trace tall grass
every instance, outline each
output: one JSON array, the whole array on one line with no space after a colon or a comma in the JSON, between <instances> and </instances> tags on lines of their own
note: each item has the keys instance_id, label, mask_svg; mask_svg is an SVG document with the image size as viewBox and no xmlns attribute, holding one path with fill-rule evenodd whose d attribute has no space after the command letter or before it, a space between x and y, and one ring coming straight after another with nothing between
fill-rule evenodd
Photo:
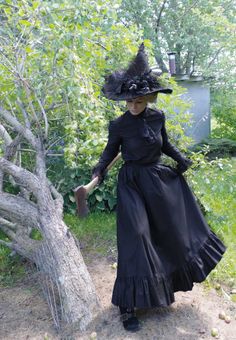
<instances>
[{"instance_id":1,"label":"tall grass","mask_svg":"<svg viewBox=\"0 0 236 340\"><path fill-rule=\"evenodd\" d=\"M194 170L192 170L189 176L189 181L195 194L200 200L204 208L206 219L211 228L223 241L227 247L227 250L222 259L215 269L211 273L208 278L210 280L215 280L222 281L236 285L236 158L226 159L218 159L210 161L206 161L199 155L198 163L201 165Z\"/></svg>"},{"instance_id":2,"label":"tall grass","mask_svg":"<svg viewBox=\"0 0 236 340\"><path fill-rule=\"evenodd\" d=\"M96 212L89 214L85 219L80 219L76 216L68 214L65 215L64 220L65 222L73 233L78 239L84 255L86 255L86 252L98 253L102 255L106 255L109 253L114 253L116 250L116 228L115 213Z\"/></svg>"},{"instance_id":3,"label":"tall grass","mask_svg":"<svg viewBox=\"0 0 236 340\"><path fill-rule=\"evenodd\" d=\"M17 280L21 280L24 276L26 274L25 270L25 266L23 265L23 261L21 257L17 255L12 253L9 249L1 245L0 246L0 285L6 286L10 286L15 284ZM3 239L6 237L0 232L0 238Z\"/></svg>"}]
</instances>

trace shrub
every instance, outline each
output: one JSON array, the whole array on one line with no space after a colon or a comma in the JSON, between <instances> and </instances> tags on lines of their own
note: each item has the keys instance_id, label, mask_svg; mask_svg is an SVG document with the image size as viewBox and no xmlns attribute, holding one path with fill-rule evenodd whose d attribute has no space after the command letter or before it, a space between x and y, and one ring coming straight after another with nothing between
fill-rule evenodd
<instances>
[{"instance_id":1,"label":"shrub","mask_svg":"<svg viewBox=\"0 0 236 340\"><path fill-rule=\"evenodd\" d=\"M225 138L208 138L210 139L205 139L201 142L191 147L191 150L197 152L199 151L205 154L208 158L212 159L218 157L218 158L231 157L236 156L236 141Z\"/></svg>"},{"instance_id":2,"label":"shrub","mask_svg":"<svg viewBox=\"0 0 236 340\"><path fill-rule=\"evenodd\" d=\"M211 136L214 138L225 138L233 140L236 140L236 100L235 91L231 91L224 92L220 91L212 94L212 113L216 120L217 125L212 131Z\"/></svg>"}]
</instances>

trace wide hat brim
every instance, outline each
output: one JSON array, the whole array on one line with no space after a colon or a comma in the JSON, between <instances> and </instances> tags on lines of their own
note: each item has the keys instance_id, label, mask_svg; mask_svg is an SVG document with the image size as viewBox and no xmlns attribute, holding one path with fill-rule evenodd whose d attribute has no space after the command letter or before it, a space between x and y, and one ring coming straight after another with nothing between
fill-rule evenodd
<instances>
[{"instance_id":1,"label":"wide hat brim","mask_svg":"<svg viewBox=\"0 0 236 340\"><path fill-rule=\"evenodd\" d=\"M136 56L132 61L127 69L127 70L116 71L106 77L106 81L102 89L102 92L105 97L111 100L117 101L128 100L149 95L159 93L172 94L172 89L161 84L160 78L153 73L148 64L147 56L144 50L144 44L142 43L139 48L138 52Z\"/></svg>"},{"instance_id":2,"label":"wide hat brim","mask_svg":"<svg viewBox=\"0 0 236 340\"><path fill-rule=\"evenodd\" d=\"M170 94L174 91L170 88L165 88L159 87L161 88L151 90L149 91L143 91L143 93L136 93L138 92L130 93L121 93L120 95L116 94L111 94L108 96L106 95L107 98L111 100L118 101L122 101L134 99L139 97L143 97L148 95L160 93L169 94Z\"/></svg>"}]
</instances>

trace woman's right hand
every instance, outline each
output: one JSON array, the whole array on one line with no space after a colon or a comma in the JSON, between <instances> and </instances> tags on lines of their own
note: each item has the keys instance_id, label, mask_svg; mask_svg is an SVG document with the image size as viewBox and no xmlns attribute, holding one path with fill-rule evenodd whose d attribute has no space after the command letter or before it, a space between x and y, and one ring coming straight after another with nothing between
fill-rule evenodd
<instances>
[{"instance_id":1,"label":"woman's right hand","mask_svg":"<svg viewBox=\"0 0 236 340\"><path fill-rule=\"evenodd\" d=\"M103 172L100 168L99 170L98 167L94 167L96 168L93 168L92 172L92 176L91 178L92 180L97 177L98 177L98 185L102 184L107 173L107 170L103 170Z\"/></svg>"}]
</instances>

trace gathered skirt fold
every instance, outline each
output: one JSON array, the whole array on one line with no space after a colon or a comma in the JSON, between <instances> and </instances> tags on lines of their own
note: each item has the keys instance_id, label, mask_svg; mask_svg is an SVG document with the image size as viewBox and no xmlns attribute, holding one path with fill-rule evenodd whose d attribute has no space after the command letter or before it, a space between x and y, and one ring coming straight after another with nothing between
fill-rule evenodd
<instances>
[{"instance_id":1,"label":"gathered skirt fold","mask_svg":"<svg viewBox=\"0 0 236 340\"><path fill-rule=\"evenodd\" d=\"M197 202L183 175L177 173L170 167L159 163L149 166L144 166L133 164L124 164L119 173L117 189L117 236L118 258L117 277L113 288L112 303L117 306L132 308L139 308L167 306L174 302L174 292L191 290L194 282L202 282L221 259L226 249L225 245L208 226Z\"/></svg>"}]
</instances>

